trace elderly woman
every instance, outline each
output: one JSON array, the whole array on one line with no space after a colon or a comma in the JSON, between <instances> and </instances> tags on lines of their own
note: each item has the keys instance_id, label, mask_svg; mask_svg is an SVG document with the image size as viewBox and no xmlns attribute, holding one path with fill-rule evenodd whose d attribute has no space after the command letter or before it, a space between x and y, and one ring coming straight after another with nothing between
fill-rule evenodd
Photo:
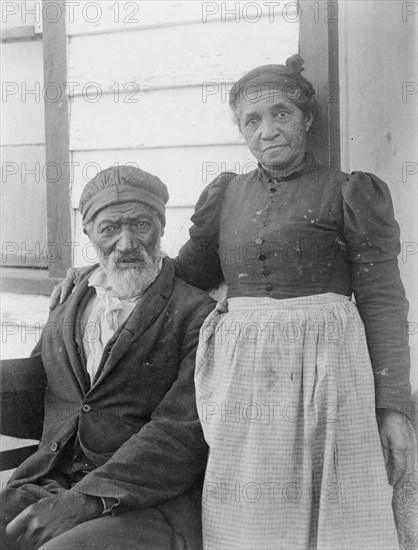
<instances>
[{"instance_id":1,"label":"elderly woman","mask_svg":"<svg viewBox=\"0 0 418 550\"><path fill-rule=\"evenodd\" d=\"M224 172L205 189L197 204L189 239L176 258L177 273L188 282L209 290L225 280L228 288L227 300L218 304L201 329L195 377L199 415L210 451L203 494L203 533L205 550L352 549L394 549L399 546L391 504L393 484L403 484L413 469L412 434L402 414L402 404L410 399L408 346L403 336L408 306L398 271L399 233L387 184L370 174L355 171L350 175L318 165L308 147L308 136L317 108L312 85L302 75L302 59L296 55L284 65L268 65L251 70L233 86L229 101L241 132L259 164L257 169L243 176Z\"/></svg>"},{"instance_id":2,"label":"elderly woman","mask_svg":"<svg viewBox=\"0 0 418 550\"><path fill-rule=\"evenodd\" d=\"M199 413L210 452L203 497L203 521L205 549L219 549L387 548L393 550L398 544L391 506L391 495L376 423L375 398L392 482L398 482L405 471L411 471L410 437L401 413L402 404L410 399L408 346L401 334L406 321L407 304L397 265L400 236L387 186L373 175L358 172L348 175L319 166L308 149L307 138L317 108L312 85L302 76L302 60L295 56L284 65L268 65L251 71L235 84L230 95L230 104L246 142L259 163L258 169L246 175L223 174L205 189L196 207L190 241L181 249L177 262L178 273L192 284L208 288L225 278L228 286L227 302L218 306L202 327L195 377ZM353 292L357 306L350 298Z\"/></svg>"}]
</instances>

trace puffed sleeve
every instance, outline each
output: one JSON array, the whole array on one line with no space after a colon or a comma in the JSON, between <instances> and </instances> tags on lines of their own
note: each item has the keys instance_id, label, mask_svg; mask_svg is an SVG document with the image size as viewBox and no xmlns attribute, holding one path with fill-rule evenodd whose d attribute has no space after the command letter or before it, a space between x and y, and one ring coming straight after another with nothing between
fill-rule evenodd
<instances>
[{"instance_id":1,"label":"puffed sleeve","mask_svg":"<svg viewBox=\"0 0 418 550\"><path fill-rule=\"evenodd\" d=\"M174 261L177 275L189 284L196 286L204 290L210 290L217 287L224 279L218 253L219 216L227 184L237 175L232 172L224 172L212 181L203 191L196 205L195 212L191 218L193 224L189 229L190 238L180 250L178 256Z\"/></svg>"},{"instance_id":2,"label":"puffed sleeve","mask_svg":"<svg viewBox=\"0 0 418 550\"><path fill-rule=\"evenodd\" d=\"M342 186L344 217L344 236L347 243L347 251L351 266L352 288L359 311L365 326L369 350L375 378L376 398L376 407L402 410L402 404L411 400L411 389L409 380L410 364L409 348L406 335L408 306L398 267L397 257L400 251L400 235L399 226L395 219L391 197L387 185L374 175L360 172L353 172Z\"/></svg>"}]
</instances>

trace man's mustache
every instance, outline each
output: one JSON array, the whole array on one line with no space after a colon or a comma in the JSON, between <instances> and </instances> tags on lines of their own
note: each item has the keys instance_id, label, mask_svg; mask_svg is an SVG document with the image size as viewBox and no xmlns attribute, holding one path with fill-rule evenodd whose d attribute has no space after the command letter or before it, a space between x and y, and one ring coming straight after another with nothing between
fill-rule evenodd
<instances>
[{"instance_id":1,"label":"man's mustache","mask_svg":"<svg viewBox=\"0 0 418 550\"><path fill-rule=\"evenodd\" d=\"M147 256L146 251L138 248L137 249L126 251L120 250L116 250L111 254L113 255L115 264L125 263L129 263L142 262L146 260Z\"/></svg>"}]
</instances>

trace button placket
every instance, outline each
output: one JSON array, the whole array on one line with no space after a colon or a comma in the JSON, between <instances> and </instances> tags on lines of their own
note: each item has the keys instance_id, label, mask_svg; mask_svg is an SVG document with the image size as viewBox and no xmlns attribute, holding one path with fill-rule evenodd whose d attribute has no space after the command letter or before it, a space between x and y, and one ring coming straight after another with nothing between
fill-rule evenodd
<instances>
[{"instance_id":1,"label":"button placket","mask_svg":"<svg viewBox=\"0 0 418 550\"><path fill-rule=\"evenodd\" d=\"M261 248L261 245L267 241L263 237L264 229L269 225L268 221L270 213L269 210L278 200L278 191L277 187L279 184L279 180L270 180L264 182L264 186L268 186L267 196L265 197L263 206L257 213L256 219L254 220L256 225L256 233L254 241L260 248L258 258L259 262L265 262L270 260L270 254ZM273 271L263 264L262 273L263 277L269 277ZM273 288L271 284L267 284L266 291L270 292Z\"/></svg>"}]
</instances>

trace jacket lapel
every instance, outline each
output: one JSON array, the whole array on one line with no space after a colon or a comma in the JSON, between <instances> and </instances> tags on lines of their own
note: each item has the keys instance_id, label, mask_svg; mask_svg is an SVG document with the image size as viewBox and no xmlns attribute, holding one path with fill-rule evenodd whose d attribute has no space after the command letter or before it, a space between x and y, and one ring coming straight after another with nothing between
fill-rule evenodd
<instances>
[{"instance_id":1,"label":"jacket lapel","mask_svg":"<svg viewBox=\"0 0 418 550\"><path fill-rule=\"evenodd\" d=\"M139 301L126 323L116 332L114 336L105 347L100 367L98 372L100 373L94 384L95 385L101 382L120 360L133 344L161 314L172 292L174 276L174 264L170 258L165 258L163 262L163 266L157 278L147 290Z\"/></svg>"},{"instance_id":2,"label":"jacket lapel","mask_svg":"<svg viewBox=\"0 0 418 550\"><path fill-rule=\"evenodd\" d=\"M63 328L63 338L72 369L79 387L83 396L87 393L89 386L85 369L82 360L82 337L80 341L80 328L78 325L79 320L78 311L82 302L89 290L88 283L88 276L77 284L65 310Z\"/></svg>"}]
</instances>

